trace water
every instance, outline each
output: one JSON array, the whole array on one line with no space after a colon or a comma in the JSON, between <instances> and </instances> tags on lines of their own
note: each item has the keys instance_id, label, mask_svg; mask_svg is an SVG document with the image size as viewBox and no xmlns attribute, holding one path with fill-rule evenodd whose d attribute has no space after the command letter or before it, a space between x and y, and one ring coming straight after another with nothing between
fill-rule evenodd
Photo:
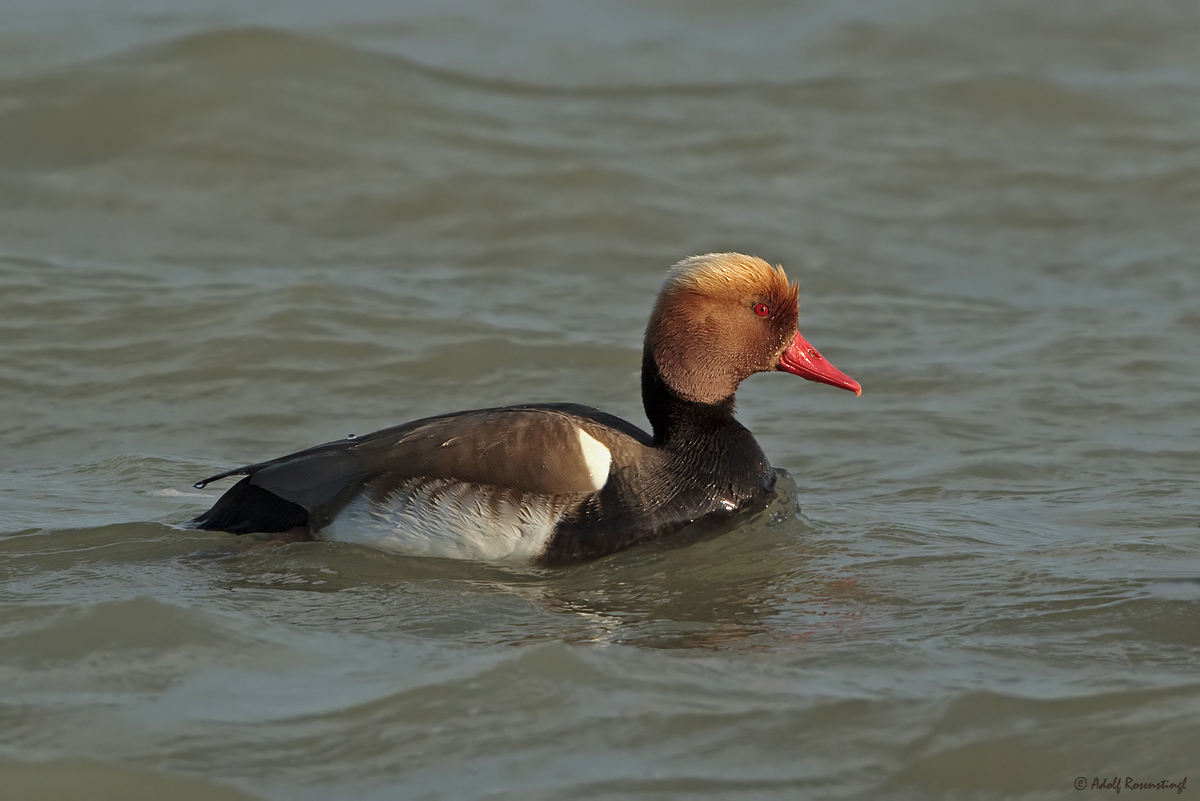
<instances>
[{"instance_id":1,"label":"water","mask_svg":"<svg viewBox=\"0 0 1200 801\"><path fill-rule=\"evenodd\" d=\"M0 785L15 798L912 798L1067 798L1079 777L1200 782L1200 508L1200 264L1200 12L1193 3L687 3L274 3L18 2L0 7ZM864 384L863 398L779 375L753 377L739 395L740 415L795 488L741 529L680 547L648 546L580 567L543 571L400 557L329 543L284 546L174 529L217 495L190 485L221 469L438 412L518 401L583 401L643 424L637 389L641 329L666 266L689 254L730 248L782 262L802 284L802 330L829 359Z\"/></svg>"}]
</instances>

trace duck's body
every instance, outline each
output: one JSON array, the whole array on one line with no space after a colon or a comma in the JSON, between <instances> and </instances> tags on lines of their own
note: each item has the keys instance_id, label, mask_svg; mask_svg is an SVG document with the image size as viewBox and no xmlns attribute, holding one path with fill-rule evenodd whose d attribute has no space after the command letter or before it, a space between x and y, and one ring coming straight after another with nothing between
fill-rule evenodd
<instances>
[{"instance_id":1,"label":"duck's body","mask_svg":"<svg viewBox=\"0 0 1200 801\"><path fill-rule=\"evenodd\" d=\"M575 404L537 404L462 412L430 418L325 445L213 476L197 486L232 475L247 476L192 522L193 527L237 533L282 532L364 544L410 554L489 560L555 562L595 558L675 530L702 518L732 515L763 504L771 497L776 475L751 434L733 418L734 389L743 378L757 371L782 369L859 392L859 386L823 360L796 331L796 290L781 272L758 260L737 254L712 254L683 261L668 276L648 328L643 363L643 400L654 435L609 414Z\"/></svg>"}]
</instances>

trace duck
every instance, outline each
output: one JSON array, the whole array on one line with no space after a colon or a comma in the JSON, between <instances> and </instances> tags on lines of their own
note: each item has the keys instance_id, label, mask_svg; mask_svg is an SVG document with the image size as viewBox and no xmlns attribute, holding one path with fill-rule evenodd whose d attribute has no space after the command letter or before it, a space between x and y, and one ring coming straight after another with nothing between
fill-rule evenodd
<instances>
[{"instance_id":1,"label":"duck","mask_svg":"<svg viewBox=\"0 0 1200 801\"><path fill-rule=\"evenodd\" d=\"M597 409L574 403L536 403L456 412L426 418L219 473L194 484L197 489L229 477L243 476L187 527L235 534L266 533L279 539L348 542L408 555L551 565L592 560L668 535L701 520L718 522L765 506L773 497L777 474L750 431L734 418L735 392L742 381L757 373L778 371L861 394L861 385L827 361L798 330L798 285L790 282L782 267L741 253L709 253L684 259L669 269L655 302L644 337L640 392L651 432Z\"/></svg>"}]
</instances>

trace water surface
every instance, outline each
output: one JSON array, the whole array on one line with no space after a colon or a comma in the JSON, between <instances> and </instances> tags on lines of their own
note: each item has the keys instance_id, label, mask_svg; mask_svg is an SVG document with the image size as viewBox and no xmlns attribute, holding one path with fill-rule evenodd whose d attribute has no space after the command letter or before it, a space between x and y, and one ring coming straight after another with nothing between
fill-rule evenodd
<instances>
[{"instance_id":1,"label":"water surface","mask_svg":"<svg viewBox=\"0 0 1200 801\"><path fill-rule=\"evenodd\" d=\"M0 8L0 613L0 782L23 797L204 798L1064 798L1080 776L1200 781L1200 512L1197 501L1200 429L1200 13L1192 3L991 3L444 3L239 4L21 1ZM802 330L829 359L864 384L862 398L778 374L751 378L739 395L740 417L791 479L778 503L739 529L683 547L647 546L580 567L545 571L402 557L328 543L280 546L175 528L220 493L190 485L219 470L442 411L532 400L585 402L644 425L637 389L642 327L666 267L685 255L732 248L782 263L801 284Z\"/></svg>"}]
</instances>

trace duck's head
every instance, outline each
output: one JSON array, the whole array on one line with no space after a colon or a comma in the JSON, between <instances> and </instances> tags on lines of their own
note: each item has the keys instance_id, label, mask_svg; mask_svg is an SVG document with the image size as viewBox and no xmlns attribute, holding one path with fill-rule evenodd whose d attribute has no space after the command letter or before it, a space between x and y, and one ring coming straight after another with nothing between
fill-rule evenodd
<instances>
[{"instance_id":1,"label":"duck's head","mask_svg":"<svg viewBox=\"0 0 1200 801\"><path fill-rule=\"evenodd\" d=\"M671 268L655 305L645 337L646 356L652 359L666 383L679 395L691 401L713 404L732 396L740 382L754 373L780 370L861 394L861 385L826 361L798 331L798 285L789 282L781 267L774 267L759 258L736 253L714 253L687 258Z\"/></svg>"}]
</instances>

